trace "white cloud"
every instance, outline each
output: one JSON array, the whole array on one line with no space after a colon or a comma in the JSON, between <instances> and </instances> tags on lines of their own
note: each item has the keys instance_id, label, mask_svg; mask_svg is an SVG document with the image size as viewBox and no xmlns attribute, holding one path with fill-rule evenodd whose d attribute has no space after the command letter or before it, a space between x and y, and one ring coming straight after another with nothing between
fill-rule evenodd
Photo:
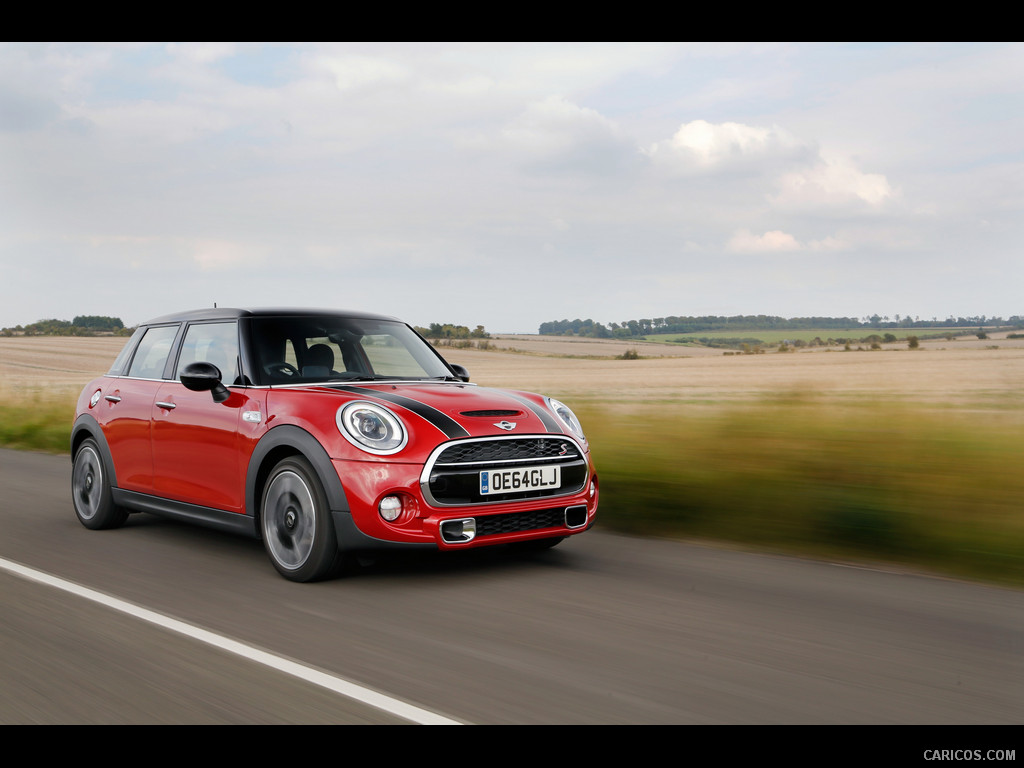
<instances>
[{"instance_id":1,"label":"white cloud","mask_svg":"<svg viewBox=\"0 0 1024 768\"><path fill-rule=\"evenodd\" d=\"M411 74L407 68L398 63L394 59L359 55L350 55L346 56L321 56L316 63L331 74L339 90L347 91L373 85L400 83L411 78Z\"/></svg>"},{"instance_id":2,"label":"white cloud","mask_svg":"<svg viewBox=\"0 0 1024 768\"><path fill-rule=\"evenodd\" d=\"M231 43L205 42L188 42L167 44L167 51L173 55L187 60L197 64L209 64L230 56L235 53L237 46Z\"/></svg>"},{"instance_id":3,"label":"white cloud","mask_svg":"<svg viewBox=\"0 0 1024 768\"><path fill-rule=\"evenodd\" d=\"M503 130L503 136L512 143L532 152L544 152L564 150L586 136L611 136L616 132L613 124L594 110L578 106L559 96L552 96L543 101L531 103L519 117Z\"/></svg>"},{"instance_id":4,"label":"white cloud","mask_svg":"<svg viewBox=\"0 0 1024 768\"><path fill-rule=\"evenodd\" d=\"M679 170L696 169L706 169L766 158L791 156L802 153L805 148L794 136L778 126L768 128L729 122L714 124L701 119L683 124L670 140L655 143L646 150L646 154L655 162Z\"/></svg>"},{"instance_id":5,"label":"white cloud","mask_svg":"<svg viewBox=\"0 0 1024 768\"><path fill-rule=\"evenodd\" d=\"M851 213L862 207L878 208L898 195L884 174L863 172L852 158L839 152L818 148L814 142L803 140L779 125L764 127L733 122L713 123L703 120L695 120L682 125L670 140L654 143L645 152L656 166L685 175L697 173L727 175L741 169L745 174L775 179L776 192L767 196L773 206L784 209L844 208Z\"/></svg>"},{"instance_id":6,"label":"white cloud","mask_svg":"<svg viewBox=\"0 0 1024 768\"><path fill-rule=\"evenodd\" d=\"M807 169L793 171L783 174L779 180L779 193L773 198L773 202L784 207L813 207L843 205L853 202L865 203L873 207L878 207L892 198L895 193L884 174L865 173L858 169L851 159L834 154L823 152L815 165Z\"/></svg>"},{"instance_id":7,"label":"white cloud","mask_svg":"<svg viewBox=\"0 0 1024 768\"><path fill-rule=\"evenodd\" d=\"M533 170L567 170L603 172L619 167L637 157L636 147L622 136L616 125L595 110L577 105L559 96L553 96L541 101L532 103L514 120L501 131L502 142L520 153Z\"/></svg>"},{"instance_id":8,"label":"white cloud","mask_svg":"<svg viewBox=\"0 0 1024 768\"><path fill-rule=\"evenodd\" d=\"M820 240L814 240L802 243L791 234L778 230L768 231L761 235L752 234L749 230L743 229L738 231L731 237L726 246L727 250L738 253L762 253L785 252L808 250L813 251L833 251L844 250L850 247L849 243L841 239L829 236Z\"/></svg>"},{"instance_id":9,"label":"white cloud","mask_svg":"<svg viewBox=\"0 0 1024 768\"><path fill-rule=\"evenodd\" d=\"M777 230L768 231L761 235L755 235L744 229L734 234L727 244L727 249L734 252L749 253L778 252L799 250L803 248L793 235Z\"/></svg>"}]
</instances>

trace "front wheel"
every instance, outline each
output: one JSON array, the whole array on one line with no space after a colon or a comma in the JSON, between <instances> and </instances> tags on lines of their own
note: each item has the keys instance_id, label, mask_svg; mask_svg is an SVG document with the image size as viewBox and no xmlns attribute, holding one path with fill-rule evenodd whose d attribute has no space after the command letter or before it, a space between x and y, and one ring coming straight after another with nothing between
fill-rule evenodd
<instances>
[{"instance_id":1,"label":"front wheel","mask_svg":"<svg viewBox=\"0 0 1024 768\"><path fill-rule=\"evenodd\" d=\"M114 504L110 484L106 474L98 445L92 438L88 438L81 443L74 457L72 472L72 494L74 510L80 522L89 529L106 529L119 527L127 520L128 512Z\"/></svg>"},{"instance_id":2,"label":"front wheel","mask_svg":"<svg viewBox=\"0 0 1024 768\"><path fill-rule=\"evenodd\" d=\"M262 537L265 548L275 568L287 579L299 582L307 582L322 579L332 574L340 563L340 555L326 496L314 469L305 459L297 456L284 459L275 466L268 479L263 494L260 512Z\"/></svg>"}]
</instances>

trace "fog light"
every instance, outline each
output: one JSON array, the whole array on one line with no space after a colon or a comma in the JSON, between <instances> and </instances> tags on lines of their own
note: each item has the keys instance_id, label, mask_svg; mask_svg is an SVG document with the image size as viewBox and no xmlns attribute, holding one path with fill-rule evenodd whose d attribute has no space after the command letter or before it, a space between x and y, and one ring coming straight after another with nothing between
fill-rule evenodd
<instances>
[{"instance_id":1,"label":"fog light","mask_svg":"<svg viewBox=\"0 0 1024 768\"><path fill-rule=\"evenodd\" d=\"M591 498L593 498L596 492L596 483L592 480L590 484L589 490L589 494Z\"/></svg>"},{"instance_id":2,"label":"fog light","mask_svg":"<svg viewBox=\"0 0 1024 768\"><path fill-rule=\"evenodd\" d=\"M401 499L397 496L387 496L382 499L379 504L379 514L385 520L391 522L395 521L401 513L402 509L402 504Z\"/></svg>"}]
</instances>

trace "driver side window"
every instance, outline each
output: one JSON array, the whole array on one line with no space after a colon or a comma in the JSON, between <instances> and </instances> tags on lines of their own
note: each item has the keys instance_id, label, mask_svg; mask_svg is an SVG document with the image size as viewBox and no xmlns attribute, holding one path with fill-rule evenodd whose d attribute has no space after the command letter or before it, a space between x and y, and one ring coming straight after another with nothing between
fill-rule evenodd
<instances>
[{"instance_id":1,"label":"driver side window","mask_svg":"<svg viewBox=\"0 0 1024 768\"><path fill-rule=\"evenodd\" d=\"M236 322L221 322L219 323L203 323L190 325L185 335L179 356L175 378L180 379L181 372L189 364L195 362L205 362L212 363L221 371L223 384L228 385L244 383L240 380L238 358L238 335Z\"/></svg>"}]
</instances>

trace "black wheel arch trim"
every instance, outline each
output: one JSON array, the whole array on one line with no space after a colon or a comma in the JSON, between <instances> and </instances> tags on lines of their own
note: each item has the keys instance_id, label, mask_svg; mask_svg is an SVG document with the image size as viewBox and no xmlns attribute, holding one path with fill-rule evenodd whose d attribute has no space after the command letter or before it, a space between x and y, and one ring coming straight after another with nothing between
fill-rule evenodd
<instances>
[{"instance_id":1,"label":"black wheel arch trim","mask_svg":"<svg viewBox=\"0 0 1024 768\"><path fill-rule=\"evenodd\" d=\"M358 528L351 514L333 512L332 515L339 546L342 551L349 552L363 552L370 553L391 550L437 550L437 545L432 542L396 542L379 539L368 535Z\"/></svg>"},{"instance_id":2,"label":"black wheel arch trim","mask_svg":"<svg viewBox=\"0 0 1024 768\"><path fill-rule=\"evenodd\" d=\"M393 548L403 549L416 548L437 549L433 543L413 544L387 541L374 538L360 530L352 517L342 483L327 452L314 436L300 427L293 425L281 425L271 429L260 439L250 459L246 477L246 518L255 521L260 501L256 493L261 474L265 478L276 463L267 460L274 452L283 449L282 456L288 454L300 454L308 460L317 474L327 497L339 549L343 551L376 551Z\"/></svg>"},{"instance_id":3,"label":"black wheel arch trim","mask_svg":"<svg viewBox=\"0 0 1024 768\"><path fill-rule=\"evenodd\" d=\"M350 509L341 482L328 454L318 440L310 433L298 426L285 424L270 429L258 442L250 458L246 474L246 489L245 494L246 514L255 518L260 502L257 492L261 474L265 477L273 467L265 465L269 455L280 449L288 449L293 454L300 454L310 462L316 472L325 492L331 512L349 513Z\"/></svg>"},{"instance_id":4,"label":"black wheel arch trim","mask_svg":"<svg viewBox=\"0 0 1024 768\"><path fill-rule=\"evenodd\" d=\"M75 457L75 447L87 437L92 438L97 443L104 469L110 481L111 489L118 488L116 473L109 447L102 429L96 418L87 412L78 417L72 428L70 438L70 449L72 463Z\"/></svg>"}]
</instances>

